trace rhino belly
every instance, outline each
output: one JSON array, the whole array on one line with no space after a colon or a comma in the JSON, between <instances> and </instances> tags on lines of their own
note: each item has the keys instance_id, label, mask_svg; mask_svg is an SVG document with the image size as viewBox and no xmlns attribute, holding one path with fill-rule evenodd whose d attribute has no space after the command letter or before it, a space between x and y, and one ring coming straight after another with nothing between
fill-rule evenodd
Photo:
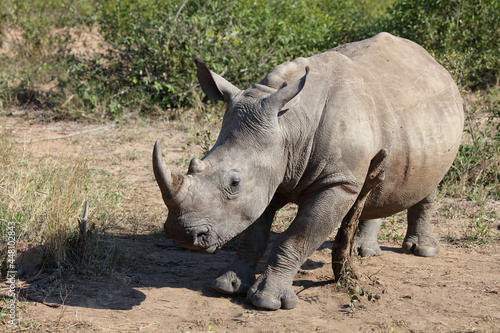
<instances>
[{"instance_id":1,"label":"rhino belly","mask_svg":"<svg viewBox=\"0 0 500 333\"><path fill-rule=\"evenodd\" d=\"M434 192L453 162L459 147L461 127L457 126L455 133L446 139L440 141L441 135L434 135L434 139L429 132L425 140L413 140L418 142L393 145L385 168L386 178L380 185L371 192L366 202L361 218L368 219L386 217L404 210L416 204L426 197Z\"/></svg>"}]
</instances>

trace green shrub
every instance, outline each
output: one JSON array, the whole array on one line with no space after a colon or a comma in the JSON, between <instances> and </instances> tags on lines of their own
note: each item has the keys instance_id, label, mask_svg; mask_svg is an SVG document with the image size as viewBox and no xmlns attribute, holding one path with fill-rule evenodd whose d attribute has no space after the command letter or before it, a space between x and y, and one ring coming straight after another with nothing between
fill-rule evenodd
<instances>
[{"instance_id":1,"label":"green shrub","mask_svg":"<svg viewBox=\"0 0 500 333\"><path fill-rule=\"evenodd\" d=\"M437 56L438 59L449 57L450 54L467 54L466 61L460 65L467 69L467 74L462 83L464 87L473 88L483 88L497 84L499 80L500 57L497 56L500 45L500 0L458 0L446 1L424 0L398 0L390 7L385 16L380 21L377 29L387 31L396 35L410 39L418 43Z\"/></svg>"},{"instance_id":2,"label":"green shrub","mask_svg":"<svg viewBox=\"0 0 500 333\"><path fill-rule=\"evenodd\" d=\"M453 166L447 174L441 187L441 191L446 195L464 197L481 204L488 198L500 199L500 94L498 90L480 91L464 96L466 117L464 139L456 157Z\"/></svg>"},{"instance_id":3,"label":"green shrub","mask_svg":"<svg viewBox=\"0 0 500 333\"><path fill-rule=\"evenodd\" d=\"M162 1L158 0L135 1L131 0L83 0L75 2L64 0L35 1L7 0L0 8L0 22L4 28L0 41L5 40L13 30L23 35L8 56L0 54L0 75L7 80L0 83L1 108L10 105L28 105L56 110L64 118L120 117L124 112L175 116L178 108L198 106L207 101L196 83L192 58L198 56L205 60L215 72L222 73L237 86L244 88L258 81L278 64L300 56L309 56L344 43L370 37L381 31L386 31L415 41L429 50L453 72L464 73L460 84L469 88L493 86L498 82L499 57L495 54L499 48L500 4L497 0L455 0L451 1L381 0L344 1L250 0L235 1L219 0ZM84 57L70 53L71 43L81 31L97 25L106 42L101 51ZM58 85L48 91L40 91L51 82Z\"/></svg>"},{"instance_id":4,"label":"green shrub","mask_svg":"<svg viewBox=\"0 0 500 333\"><path fill-rule=\"evenodd\" d=\"M300 56L308 56L337 46L348 38L350 29L356 26L354 17L375 17L382 7L376 1L297 1L293 0L275 1L252 0L236 1L210 1L202 0L183 2L179 0L166 3L159 0L151 0L140 2L129 0L103 2L98 9L102 32L113 48L109 53L90 59L68 57L69 69L67 78L61 81L61 87L67 91L76 91L85 108L94 109L105 100L117 100L120 107L118 113L132 109L149 114L161 109L167 109L167 116L175 116L175 108L200 106L200 101L207 102L196 83L193 59L196 55L205 60L214 71L220 73L236 85L245 88L260 80L276 65Z\"/></svg>"}]
</instances>

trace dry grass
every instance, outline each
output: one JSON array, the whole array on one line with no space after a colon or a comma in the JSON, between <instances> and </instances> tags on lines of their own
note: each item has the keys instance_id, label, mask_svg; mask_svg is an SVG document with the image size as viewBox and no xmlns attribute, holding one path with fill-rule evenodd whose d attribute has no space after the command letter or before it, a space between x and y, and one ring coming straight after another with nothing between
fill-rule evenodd
<instances>
[{"instance_id":1,"label":"dry grass","mask_svg":"<svg viewBox=\"0 0 500 333\"><path fill-rule=\"evenodd\" d=\"M56 267L74 267L85 271L97 269L97 274L105 273L103 267L113 270L112 263L116 258L114 246L101 237L102 231L119 218L119 199L115 194L120 184L105 175L95 173L89 168L85 159L54 161L47 158L35 159L19 146L14 147L9 133L5 131L1 135L0 154L0 222L0 229L6 230L7 222L16 222L16 240L32 245L43 245L45 262ZM78 218L82 213L82 204L88 196L90 203L89 221L94 224L94 235L85 239L85 243L93 243L82 247L82 242L76 247L75 238L78 233ZM96 256L103 260L112 261L104 265L102 261L93 268L88 266ZM2 247L2 252L7 250Z\"/></svg>"}]
</instances>

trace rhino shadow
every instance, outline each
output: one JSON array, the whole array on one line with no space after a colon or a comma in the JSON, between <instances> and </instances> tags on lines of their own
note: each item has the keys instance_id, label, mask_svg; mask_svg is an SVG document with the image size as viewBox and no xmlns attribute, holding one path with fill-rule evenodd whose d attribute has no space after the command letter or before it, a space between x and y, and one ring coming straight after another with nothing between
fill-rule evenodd
<instances>
[{"instance_id":1,"label":"rhino shadow","mask_svg":"<svg viewBox=\"0 0 500 333\"><path fill-rule=\"evenodd\" d=\"M404 254L404 252L401 246L397 247L384 246L380 246L381 250L384 252L392 252L400 254Z\"/></svg>"},{"instance_id":2,"label":"rhino shadow","mask_svg":"<svg viewBox=\"0 0 500 333\"><path fill-rule=\"evenodd\" d=\"M239 305L246 309L256 309L252 305L246 302L245 296L231 295L221 295L211 289L211 283L225 266L233 260L236 254L236 240L211 255L185 249L162 234L152 234L148 235L115 235L108 236L110 241L116 242L118 248L124 255L116 274L112 277L93 277L75 274L69 276L64 271L62 277L49 284L25 291L20 296L20 300L35 301L64 305L97 309L129 310L145 301L147 296L140 289L160 288L174 288L185 289L201 293L204 297L215 298L227 298L231 302ZM311 270L322 267L324 263L308 259L300 269ZM37 284L49 275L49 270L35 276L27 277L24 282L30 282ZM257 267L257 274L263 273L267 257L267 252ZM314 281L301 280L294 283L301 285L314 286ZM331 242L325 242L321 248L331 247ZM271 242L276 238L277 234L272 234Z\"/></svg>"},{"instance_id":3,"label":"rhino shadow","mask_svg":"<svg viewBox=\"0 0 500 333\"><path fill-rule=\"evenodd\" d=\"M117 266L117 273L110 277L93 277L88 274L79 274L64 272L55 282L47 283L42 282L51 274L50 268L34 276L27 276L23 282L31 283L36 288L20 290L19 300L36 301L57 304L98 309L129 310L145 301L147 295L140 289L161 288L182 288L199 291L210 288L210 279L215 277L218 271L229 261L231 250L223 250L217 255L210 256L205 254L187 250L159 233L147 235L107 235L107 241L115 242L122 258Z\"/></svg>"}]
</instances>

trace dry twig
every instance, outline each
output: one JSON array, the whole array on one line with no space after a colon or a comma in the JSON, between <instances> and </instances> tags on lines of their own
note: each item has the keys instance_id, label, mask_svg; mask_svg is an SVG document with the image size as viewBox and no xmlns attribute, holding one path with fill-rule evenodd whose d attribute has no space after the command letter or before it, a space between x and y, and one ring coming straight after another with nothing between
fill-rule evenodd
<instances>
[{"instance_id":1,"label":"dry twig","mask_svg":"<svg viewBox=\"0 0 500 333\"><path fill-rule=\"evenodd\" d=\"M332 250L332 266L334 273L335 281L338 281L349 265L350 267L350 259L352 255L352 247L354 238L357 232L358 221L363 209L366 200L371 190L384 180L385 176L385 172L382 167L384 161L388 154L388 150L384 148L378 152L376 156L372 159L365 182L354 204L344 218L339 229L335 239L334 246Z\"/></svg>"},{"instance_id":2,"label":"dry twig","mask_svg":"<svg viewBox=\"0 0 500 333\"><path fill-rule=\"evenodd\" d=\"M85 235L86 231L87 222L88 216L88 207L89 205L88 198L86 198L84 205L83 211L83 215L81 219L79 218L78 220L80 235Z\"/></svg>"}]
</instances>

